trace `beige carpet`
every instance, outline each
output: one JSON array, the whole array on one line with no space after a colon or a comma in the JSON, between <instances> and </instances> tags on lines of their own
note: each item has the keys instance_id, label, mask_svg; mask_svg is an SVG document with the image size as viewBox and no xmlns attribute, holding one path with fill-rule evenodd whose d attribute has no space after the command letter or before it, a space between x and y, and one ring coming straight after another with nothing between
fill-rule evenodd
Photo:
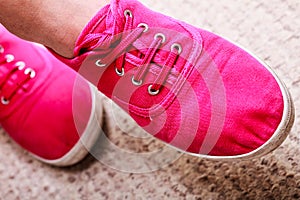
<instances>
[{"instance_id":1,"label":"beige carpet","mask_svg":"<svg viewBox=\"0 0 300 200\"><path fill-rule=\"evenodd\" d=\"M239 162L222 162L210 161L186 155L181 155L150 138L136 139L146 136L127 119L114 115L119 112L115 110L112 114L107 114L105 121L110 117L112 121L120 121L126 125L107 123L104 128L110 133L110 138L120 149L100 152L95 149L94 154L99 159L89 156L82 162L75 166L67 168L56 168L38 162L20 148L1 130L0 137L0 199L10 200L19 199L44 199L81 199L85 200L112 199L212 199L220 200L225 199L300 199L300 155L299 130L300 122L298 117L291 133L283 145L271 154L259 159ZM276 70L280 77L285 81L293 96L295 102L296 112L300 106L300 0L272 0L268 1L220 0L201 1L197 0L143 0L146 4L159 11L222 35L248 48ZM138 156L143 152L150 152L150 157L138 157L136 160L122 155L126 152L136 152ZM162 146L165 152L152 155L151 151L155 151ZM106 106L107 110L112 108L108 102ZM131 133L125 135L122 131ZM103 144L103 148L107 145Z\"/></svg>"}]
</instances>

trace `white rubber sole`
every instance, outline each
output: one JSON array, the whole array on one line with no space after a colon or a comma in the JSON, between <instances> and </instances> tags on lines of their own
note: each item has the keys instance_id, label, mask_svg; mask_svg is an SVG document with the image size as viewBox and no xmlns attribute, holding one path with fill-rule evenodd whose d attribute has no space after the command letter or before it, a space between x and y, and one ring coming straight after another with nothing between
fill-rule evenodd
<instances>
[{"instance_id":1,"label":"white rubber sole","mask_svg":"<svg viewBox=\"0 0 300 200\"><path fill-rule=\"evenodd\" d=\"M43 162L51 165L63 167L65 166L69 166L75 164L80 161L86 156L93 146L100 135L101 133L102 120L103 109L101 103L101 98L99 93L96 87L93 85L89 83L92 97L92 106L90 118L85 130L80 139L72 149L66 154L62 157L58 159L52 160L44 159L38 156L34 155L33 156L39 160Z\"/></svg>"}]
</instances>

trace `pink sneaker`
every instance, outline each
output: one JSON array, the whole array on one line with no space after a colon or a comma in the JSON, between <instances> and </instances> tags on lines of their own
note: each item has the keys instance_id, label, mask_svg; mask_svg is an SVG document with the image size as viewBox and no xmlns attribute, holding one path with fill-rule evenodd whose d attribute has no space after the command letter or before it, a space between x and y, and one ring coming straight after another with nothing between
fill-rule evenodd
<instances>
[{"instance_id":1,"label":"pink sneaker","mask_svg":"<svg viewBox=\"0 0 300 200\"><path fill-rule=\"evenodd\" d=\"M200 29L150 10L135 0L112 0L111 5L107 5L99 11L82 32L77 41L73 59L59 58L80 73L98 87L102 92L130 114L132 118L150 134L183 151L201 157L222 159L237 158L248 158L268 153L280 145L286 137L293 123L294 115L292 100L285 86L270 68L245 50L210 32Z\"/></svg>"},{"instance_id":2,"label":"pink sneaker","mask_svg":"<svg viewBox=\"0 0 300 200\"><path fill-rule=\"evenodd\" d=\"M56 59L44 48L22 40L12 35L0 25L0 124L13 139L25 149L39 159L47 163L59 166L64 166L73 164L81 160L88 153L87 149L92 146L100 132L100 129L95 112L95 87L92 86L75 72ZM99 104L97 107L101 108Z\"/></svg>"}]
</instances>

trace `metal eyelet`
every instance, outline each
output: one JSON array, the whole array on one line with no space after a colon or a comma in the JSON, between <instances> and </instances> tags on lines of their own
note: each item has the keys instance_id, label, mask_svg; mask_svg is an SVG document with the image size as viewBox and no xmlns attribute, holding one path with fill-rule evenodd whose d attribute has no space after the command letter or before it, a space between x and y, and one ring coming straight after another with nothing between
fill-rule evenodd
<instances>
[{"instance_id":1,"label":"metal eyelet","mask_svg":"<svg viewBox=\"0 0 300 200\"><path fill-rule=\"evenodd\" d=\"M148 89L148 93L153 96L157 95L160 91L161 90L154 90L152 89L152 85L149 85Z\"/></svg>"},{"instance_id":2,"label":"metal eyelet","mask_svg":"<svg viewBox=\"0 0 300 200\"><path fill-rule=\"evenodd\" d=\"M166 41L166 36L165 35L161 33L157 33L154 37L154 39L162 38L160 39L162 40L161 43L165 43Z\"/></svg>"},{"instance_id":3,"label":"metal eyelet","mask_svg":"<svg viewBox=\"0 0 300 200\"><path fill-rule=\"evenodd\" d=\"M96 61L95 64L96 66L101 67L106 67L107 65L101 62L101 59L100 59Z\"/></svg>"},{"instance_id":4,"label":"metal eyelet","mask_svg":"<svg viewBox=\"0 0 300 200\"><path fill-rule=\"evenodd\" d=\"M14 56L10 54L8 54L4 57L6 58L6 62L9 63L13 61L14 60Z\"/></svg>"},{"instance_id":5,"label":"metal eyelet","mask_svg":"<svg viewBox=\"0 0 300 200\"><path fill-rule=\"evenodd\" d=\"M25 68L26 64L24 62L20 61L18 62L14 65L18 67L18 70L23 70Z\"/></svg>"},{"instance_id":6,"label":"metal eyelet","mask_svg":"<svg viewBox=\"0 0 300 200\"><path fill-rule=\"evenodd\" d=\"M116 68L115 67L115 72L116 72L118 76L124 76L125 72L123 67L121 71L121 72Z\"/></svg>"},{"instance_id":7,"label":"metal eyelet","mask_svg":"<svg viewBox=\"0 0 300 200\"><path fill-rule=\"evenodd\" d=\"M145 28L143 32L145 33L146 32L149 30L149 26L145 23L141 23L137 26L140 27L141 27Z\"/></svg>"},{"instance_id":8,"label":"metal eyelet","mask_svg":"<svg viewBox=\"0 0 300 200\"><path fill-rule=\"evenodd\" d=\"M132 12L131 11L127 9L127 10L124 11L124 16L127 17L128 16L132 18L133 16Z\"/></svg>"},{"instance_id":9,"label":"metal eyelet","mask_svg":"<svg viewBox=\"0 0 300 200\"><path fill-rule=\"evenodd\" d=\"M135 80L134 76L132 76L132 81L133 85L138 86L142 85L143 81L142 80L138 81Z\"/></svg>"},{"instance_id":10,"label":"metal eyelet","mask_svg":"<svg viewBox=\"0 0 300 200\"><path fill-rule=\"evenodd\" d=\"M30 77L30 78L34 78L36 76L36 72L32 69L31 68L27 68L26 70L25 68L24 74L28 75L29 73Z\"/></svg>"},{"instance_id":11,"label":"metal eyelet","mask_svg":"<svg viewBox=\"0 0 300 200\"><path fill-rule=\"evenodd\" d=\"M1 97L1 102L3 105L7 105L11 102L9 100L4 97Z\"/></svg>"},{"instance_id":12,"label":"metal eyelet","mask_svg":"<svg viewBox=\"0 0 300 200\"><path fill-rule=\"evenodd\" d=\"M0 47L0 53L4 53L4 48L1 44Z\"/></svg>"},{"instance_id":13,"label":"metal eyelet","mask_svg":"<svg viewBox=\"0 0 300 200\"><path fill-rule=\"evenodd\" d=\"M180 54L182 53L182 48L180 44L176 43L175 43L171 46L171 50L175 49L179 52L177 53Z\"/></svg>"}]
</instances>

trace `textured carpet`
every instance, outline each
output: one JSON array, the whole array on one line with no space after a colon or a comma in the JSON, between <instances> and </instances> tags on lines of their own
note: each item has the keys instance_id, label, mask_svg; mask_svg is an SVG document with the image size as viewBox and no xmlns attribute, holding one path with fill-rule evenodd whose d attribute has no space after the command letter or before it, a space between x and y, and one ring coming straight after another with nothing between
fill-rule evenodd
<instances>
[{"instance_id":1,"label":"textured carpet","mask_svg":"<svg viewBox=\"0 0 300 200\"><path fill-rule=\"evenodd\" d=\"M128 119L116 109L112 109L111 103L105 101L106 112L104 130L108 132L109 138L119 149L112 149L101 140L98 145L103 145L104 151L94 148L93 155L88 156L85 160L76 166L65 168L57 168L40 163L19 147L1 130L0 135L0 199L10 200L19 199L67 199L166 199L296 199L300 199L300 146L299 129L300 123L297 111L300 107L300 42L300 0L272 0L268 1L220 0L203 1L193 0L143 0L143 2L156 10L212 31L240 44L256 54L264 61L273 67L289 88L295 101L296 113L296 121L291 133L282 146L272 153L261 158L248 161L232 162L218 162L201 159L187 155L182 155L147 136ZM136 160L126 156L133 152L140 156ZM162 147L165 152L152 153Z\"/></svg>"}]
</instances>

